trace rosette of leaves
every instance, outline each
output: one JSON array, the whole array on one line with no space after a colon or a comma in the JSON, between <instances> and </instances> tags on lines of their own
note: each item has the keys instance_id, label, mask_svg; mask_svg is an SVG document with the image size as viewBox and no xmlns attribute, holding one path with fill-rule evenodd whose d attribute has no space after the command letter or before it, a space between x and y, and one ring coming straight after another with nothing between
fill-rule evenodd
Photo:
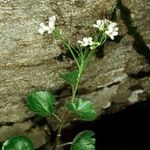
<instances>
[{"instance_id":1,"label":"rosette of leaves","mask_svg":"<svg viewBox=\"0 0 150 150\"><path fill-rule=\"evenodd\" d=\"M34 150L34 148L33 144L31 140L24 136L14 136L8 139L8 140L4 142L2 146L2 150Z\"/></svg>"}]
</instances>

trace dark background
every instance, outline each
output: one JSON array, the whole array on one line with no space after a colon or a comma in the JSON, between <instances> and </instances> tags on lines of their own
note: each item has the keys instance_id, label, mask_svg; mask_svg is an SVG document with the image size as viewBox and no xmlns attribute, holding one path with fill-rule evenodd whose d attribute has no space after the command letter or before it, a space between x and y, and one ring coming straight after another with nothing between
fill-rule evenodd
<instances>
[{"instance_id":1,"label":"dark background","mask_svg":"<svg viewBox=\"0 0 150 150\"><path fill-rule=\"evenodd\" d=\"M150 100L149 100L145 102L141 102L134 105L128 107L122 111L116 113L104 115L98 120L94 122L79 122L73 123L73 125L68 129L64 130L62 134L63 142L67 142L72 141L75 136L80 132L84 130L91 130L95 132L96 144L96 150L150 150L150 122L149 124L150 116ZM70 150L70 146L66 147L65 146L65 150ZM42 147L38 150L46 150L44 149L46 148ZM0 143L0 150L1 148L1 144L3 143Z\"/></svg>"},{"instance_id":2,"label":"dark background","mask_svg":"<svg viewBox=\"0 0 150 150\"><path fill-rule=\"evenodd\" d=\"M79 132L85 130L91 130L95 132L96 142L96 150L150 150L150 122L149 124L150 116L150 101L146 101L148 102L143 102L130 106L129 106L124 110L123 111L112 114L102 116L101 118L93 123L84 123L78 122L74 124L71 128L64 131L64 135L63 137L64 141L71 141L74 136ZM68 148L65 149L69 149L69 146Z\"/></svg>"}]
</instances>

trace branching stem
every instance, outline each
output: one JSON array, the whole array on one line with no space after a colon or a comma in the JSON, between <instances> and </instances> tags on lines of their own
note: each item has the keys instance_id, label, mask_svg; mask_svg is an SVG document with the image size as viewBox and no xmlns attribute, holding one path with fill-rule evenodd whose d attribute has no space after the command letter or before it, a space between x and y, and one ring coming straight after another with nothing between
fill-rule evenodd
<instances>
[{"instance_id":1,"label":"branching stem","mask_svg":"<svg viewBox=\"0 0 150 150\"><path fill-rule=\"evenodd\" d=\"M57 133L56 140L54 148L54 150L58 147L57 146L58 142L61 136L61 132L63 127L65 123L65 121L69 113L68 109L67 111L64 115L63 119L62 119ZM80 80L80 79L82 75L83 67L82 65L84 64L81 63L81 67L79 69L77 80L75 87L73 89L72 96L71 100L74 101L75 99L76 94L77 90Z\"/></svg>"},{"instance_id":2,"label":"branching stem","mask_svg":"<svg viewBox=\"0 0 150 150\"><path fill-rule=\"evenodd\" d=\"M80 56L79 53L77 53L80 59L80 61L78 60L73 51L74 50L71 44L66 41L67 40L62 37L63 38L61 38L64 43L67 47L71 53L77 65L78 69L78 74L77 78L76 83L75 85L72 85L72 94L71 101L74 102L75 100L78 87L82 74L86 68L93 55L95 51L95 49L92 49L86 58L86 53L83 53L82 48L80 52L81 54ZM67 117L68 117L69 113L69 111L68 109L61 120L56 114L53 114L56 119L59 120L60 124L59 125L58 131L56 137L54 148L53 150L55 150L59 147L60 147L72 144L72 142L61 144L63 145L58 145L59 140L61 136L61 133ZM100 42L101 46L105 41L106 39L102 36L102 38Z\"/></svg>"}]
</instances>

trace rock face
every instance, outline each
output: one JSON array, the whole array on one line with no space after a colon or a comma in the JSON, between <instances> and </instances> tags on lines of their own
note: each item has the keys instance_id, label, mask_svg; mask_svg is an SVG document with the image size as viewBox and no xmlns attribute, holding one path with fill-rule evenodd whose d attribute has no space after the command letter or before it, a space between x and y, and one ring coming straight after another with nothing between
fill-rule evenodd
<instances>
[{"instance_id":1,"label":"rock face","mask_svg":"<svg viewBox=\"0 0 150 150\"><path fill-rule=\"evenodd\" d=\"M39 147L46 143L49 132L47 129L47 121L42 126L38 124L33 114L26 108L26 98L27 94L34 90L52 90L58 94L58 104L63 97L67 98L70 94L68 89L67 93L65 87L68 88L58 77L60 72L65 71L74 66L73 61L69 58L65 57L65 51L57 42L46 35L41 35L37 32L40 22L46 22L49 16L56 15L57 19L57 24L63 31L67 35L71 35L73 42L85 36L90 36L93 31L92 24L98 19L110 18L118 22L119 30L120 28L119 35L115 41L110 41L106 43L103 50L99 50L90 65L80 85L79 96L91 99L94 103L97 111L99 115L106 112L113 112L118 111L124 108L128 105L135 103L139 101L147 100L150 95L150 49L150 36L149 25L150 17L149 13L150 9L150 0L125 0L123 1L103 0L32 0L0 0L0 41L1 45L0 50L0 142L5 141L10 135L22 134L31 138L36 146Z\"/></svg>"}]
</instances>

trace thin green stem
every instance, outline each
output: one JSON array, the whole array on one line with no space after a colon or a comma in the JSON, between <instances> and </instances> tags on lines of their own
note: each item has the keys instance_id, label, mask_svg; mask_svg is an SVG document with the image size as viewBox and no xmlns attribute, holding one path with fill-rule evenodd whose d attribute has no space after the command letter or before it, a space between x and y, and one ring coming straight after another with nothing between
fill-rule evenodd
<instances>
[{"instance_id":1,"label":"thin green stem","mask_svg":"<svg viewBox=\"0 0 150 150\"><path fill-rule=\"evenodd\" d=\"M68 142L60 145L57 145L56 148L63 147L68 145L72 145L74 143L72 142Z\"/></svg>"},{"instance_id":2,"label":"thin green stem","mask_svg":"<svg viewBox=\"0 0 150 150\"><path fill-rule=\"evenodd\" d=\"M51 114L60 122L62 122L61 118L56 114L54 113Z\"/></svg>"},{"instance_id":3,"label":"thin green stem","mask_svg":"<svg viewBox=\"0 0 150 150\"><path fill-rule=\"evenodd\" d=\"M73 102L75 99L76 94L80 80L82 75L84 65L83 67L83 60L81 60L81 65L79 69L78 74L77 81L74 87L72 87L72 96L71 101Z\"/></svg>"},{"instance_id":4,"label":"thin green stem","mask_svg":"<svg viewBox=\"0 0 150 150\"><path fill-rule=\"evenodd\" d=\"M67 47L72 55L78 67L79 67L79 64L77 59L72 49L73 49L70 43L68 42L67 42L66 38L63 38L65 37L61 35L60 38L64 44L66 47L67 45ZM68 41L69 41L69 40L68 39Z\"/></svg>"},{"instance_id":5,"label":"thin green stem","mask_svg":"<svg viewBox=\"0 0 150 150\"><path fill-rule=\"evenodd\" d=\"M69 50L71 53L79 69L79 64L77 59L73 51L72 50L72 49L68 43L66 41L66 45Z\"/></svg>"},{"instance_id":6,"label":"thin green stem","mask_svg":"<svg viewBox=\"0 0 150 150\"><path fill-rule=\"evenodd\" d=\"M91 49L91 51L88 55L88 56L85 61L84 66L85 69L86 67L90 61L92 57L95 52L96 48L95 49ZM107 38L106 38L105 34L102 34L102 36L99 43L100 43L99 46L103 45L105 42Z\"/></svg>"},{"instance_id":7,"label":"thin green stem","mask_svg":"<svg viewBox=\"0 0 150 150\"><path fill-rule=\"evenodd\" d=\"M94 49L92 50L91 51L88 55L88 56L85 61L84 64L84 71L86 67L90 61L95 51L95 49Z\"/></svg>"},{"instance_id":8,"label":"thin green stem","mask_svg":"<svg viewBox=\"0 0 150 150\"><path fill-rule=\"evenodd\" d=\"M79 55L79 52L78 54L80 58L80 63L78 60L73 51L74 49L71 44L67 41L66 40L65 38L61 36L61 38L64 43L67 47L71 53L77 65L78 69L78 74L76 83L73 87L72 85L72 94L71 101L74 102L74 100L75 100L78 87L82 74L85 69L90 61L95 51L95 49L92 49L86 58L86 56L84 56L88 53L83 53L82 48ZM68 109L61 120L58 117L54 115L58 120L60 120L60 123L57 134L54 147L54 150L56 150L56 148L72 144L72 142L61 144L63 145L58 145L58 142L61 136L61 133L67 117L69 113L69 111ZM106 40L104 36L103 38L103 34L102 37L100 41L100 45L102 45L105 41Z\"/></svg>"},{"instance_id":9,"label":"thin green stem","mask_svg":"<svg viewBox=\"0 0 150 150\"><path fill-rule=\"evenodd\" d=\"M68 109L67 111L64 115L63 119L62 119L57 133L56 140L54 148L54 150L58 147L57 146L58 142L61 136L61 132L64 125L66 119L69 113ZM83 66L83 62L81 62L81 65L79 69L77 81L75 87L74 89L73 87L73 91L71 100L74 101L75 99L76 94L79 82L80 82L80 79L82 74Z\"/></svg>"},{"instance_id":10,"label":"thin green stem","mask_svg":"<svg viewBox=\"0 0 150 150\"><path fill-rule=\"evenodd\" d=\"M70 46L78 55L79 58L80 56L79 51L75 50L77 49L75 48L70 44Z\"/></svg>"},{"instance_id":11,"label":"thin green stem","mask_svg":"<svg viewBox=\"0 0 150 150\"><path fill-rule=\"evenodd\" d=\"M71 53L78 67L79 67L79 64L77 59L72 49L74 49L70 43L69 40L66 39L65 36L62 35L62 33L60 33L59 29L56 28L54 33L53 36L57 39L61 40L64 45L67 46L67 47ZM58 36L55 35L56 33L57 35ZM76 51L76 50L75 49L75 51Z\"/></svg>"},{"instance_id":12,"label":"thin green stem","mask_svg":"<svg viewBox=\"0 0 150 150\"><path fill-rule=\"evenodd\" d=\"M61 132L64 125L66 119L69 113L68 109L66 113L65 113L63 118L59 126L58 131L57 133L55 142L53 150L56 150L59 140L61 136Z\"/></svg>"}]
</instances>

